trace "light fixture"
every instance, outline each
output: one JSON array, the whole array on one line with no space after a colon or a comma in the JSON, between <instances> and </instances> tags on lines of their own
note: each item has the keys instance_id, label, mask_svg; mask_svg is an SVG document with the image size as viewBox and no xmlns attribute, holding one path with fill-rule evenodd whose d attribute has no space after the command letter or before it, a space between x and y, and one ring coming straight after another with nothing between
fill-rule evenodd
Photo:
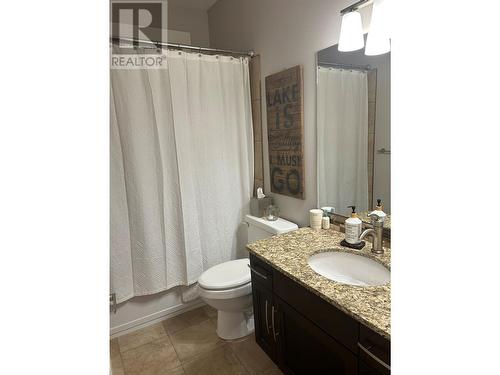
<instances>
[{"instance_id":1,"label":"light fixture","mask_svg":"<svg viewBox=\"0 0 500 375\"><path fill-rule=\"evenodd\" d=\"M382 0L374 0L372 8L371 22L366 44L365 53L367 55L378 55L386 53L390 51L390 43L388 21L389 19L387 9L387 3Z\"/></svg>"},{"instance_id":2,"label":"light fixture","mask_svg":"<svg viewBox=\"0 0 500 375\"><path fill-rule=\"evenodd\" d=\"M363 29L362 24L361 15L358 10L372 4L372 12L370 29L368 34L365 51L365 55L378 55L386 53L390 51L390 28L388 25L390 19L388 11L388 6L389 0L360 0L348 7L341 10L342 19L341 24L341 29L338 47L339 51L345 52L358 50L364 47Z\"/></svg>"},{"instance_id":3,"label":"light fixture","mask_svg":"<svg viewBox=\"0 0 500 375\"><path fill-rule=\"evenodd\" d=\"M358 50L363 48L364 46L363 30L362 25L361 14L355 10L344 13L342 16L340 38L339 39L338 50L343 52L352 51Z\"/></svg>"}]
</instances>

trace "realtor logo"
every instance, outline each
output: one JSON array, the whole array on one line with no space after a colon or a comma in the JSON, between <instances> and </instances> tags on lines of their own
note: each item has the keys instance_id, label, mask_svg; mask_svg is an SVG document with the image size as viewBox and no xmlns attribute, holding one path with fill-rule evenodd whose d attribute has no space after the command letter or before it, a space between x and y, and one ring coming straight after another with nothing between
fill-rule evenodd
<instances>
[{"instance_id":1,"label":"realtor logo","mask_svg":"<svg viewBox=\"0 0 500 375\"><path fill-rule=\"evenodd\" d=\"M120 48L131 49L139 46L139 40L157 43L162 43L162 2L146 1L143 2L139 1L132 2L128 1L120 1L116 0L111 2L111 9L112 35L113 41L117 42Z\"/></svg>"},{"instance_id":2,"label":"realtor logo","mask_svg":"<svg viewBox=\"0 0 500 375\"><path fill-rule=\"evenodd\" d=\"M111 0L111 35L112 39L111 58L110 69L162 69L166 68L166 57L160 47L156 49L162 41L162 36L164 36L164 27L162 17L165 0L133 1L121 0Z\"/></svg>"}]
</instances>

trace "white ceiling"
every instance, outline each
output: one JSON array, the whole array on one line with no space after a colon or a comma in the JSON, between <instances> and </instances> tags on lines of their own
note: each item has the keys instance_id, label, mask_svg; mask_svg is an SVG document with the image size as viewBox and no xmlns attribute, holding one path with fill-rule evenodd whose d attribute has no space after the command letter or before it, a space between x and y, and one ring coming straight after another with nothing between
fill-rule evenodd
<instances>
[{"instance_id":1,"label":"white ceiling","mask_svg":"<svg viewBox=\"0 0 500 375\"><path fill-rule=\"evenodd\" d=\"M168 6L179 7L190 9L194 9L198 10L207 11L211 6L217 2L217 0L168 0Z\"/></svg>"}]
</instances>

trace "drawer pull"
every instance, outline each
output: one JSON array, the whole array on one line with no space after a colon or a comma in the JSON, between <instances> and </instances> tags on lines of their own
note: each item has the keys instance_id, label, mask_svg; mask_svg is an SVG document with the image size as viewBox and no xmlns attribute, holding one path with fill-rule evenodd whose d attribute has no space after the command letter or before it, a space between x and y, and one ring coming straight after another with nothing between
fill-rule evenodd
<instances>
[{"instance_id":1,"label":"drawer pull","mask_svg":"<svg viewBox=\"0 0 500 375\"><path fill-rule=\"evenodd\" d=\"M378 363L388 370L390 371L391 370L389 365L388 365L383 361L372 353L360 343L358 341L358 345L360 349L364 351L364 352Z\"/></svg>"},{"instance_id":2,"label":"drawer pull","mask_svg":"<svg viewBox=\"0 0 500 375\"><path fill-rule=\"evenodd\" d=\"M253 273L266 280L269 278L265 275L256 270L252 267L249 264L248 266Z\"/></svg>"},{"instance_id":3,"label":"drawer pull","mask_svg":"<svg viewBox=\"0 0 500 375\"><path fill-rule=\"evenodd\" d=\"M275 308L273 304L272 309L272 328L274 341L277 342L277 340L276 338L279 334L279 332L276 332L275 327ZM276 310L277 312L277 309Z\"/></svg>"},{"instance_id":4,"label":"drawer pull","mask_svg":"<svg viewBox=\"0 0 500 375\"><path fill-rule=\"evenodd\" d=\"M265 316L266 326L267 334L269 335L270 332L269 331L268 313L268 302L266 298L265 305Z\"/></svg>"}]
</instances>

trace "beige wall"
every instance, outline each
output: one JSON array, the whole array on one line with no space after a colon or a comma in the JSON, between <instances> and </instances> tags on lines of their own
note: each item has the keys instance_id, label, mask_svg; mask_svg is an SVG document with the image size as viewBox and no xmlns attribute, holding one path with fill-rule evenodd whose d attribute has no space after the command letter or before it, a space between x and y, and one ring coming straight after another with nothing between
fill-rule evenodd
<instances>
[{"instance_id":1,"label":"beige wall","mask_svg":"<svg viewBox=\"0 0 500 375\"><path fill-rule=\"evenodd\" d=\"M164 7L163 17L167 19L167 23L163 25L164 33L162 36L163 41L171 40L168 37L167 30L172 30L186 32L190 33L191 43L194 46L209 47L209 38L208 15L205 10L190 9L176 6L169 5L168 7ZM123 23L127 23L128 20L122 21ZM110 31L112 26L110 24Z\"/></svg>"},{"instance_id":2,"label":"beige wall","mask_svg":"<svg viewBox=\"0 0 500 375\"><path fill-rule=\"evenodd\" d=\"M193 9L185 9L185 8L169 6L168 9L168 29L187 32L190 32L191 36L191 45L205 47L209 47L209 37L208 16L206 11Z\"/></svg>"},{"instance_id":3,"label":"beige wall","mask_svg":"<svg viewBox=\"0 0 500 375\"><path fill-rule=\"evenodd\" d=\"M308 226L308 210L317 206L316 159L316 123L315 52L337 43L340 30L340 10L351 4L352 0L251 0L219 0L208 12L211 47L241 50L252 50L261 55L261 84L264 89L264 77L298 64L304 66L304 96L305 122L304 126L305 190L306 200L301 200L271 193L281 212L281 216L295 222L300 226ZM264 147L264 172L266 193L270 193L268 154L268 147L266 139L267 129L266 121L263 121ZM266 119L266 108L265 97L262 97L262 118Z\"/></svg>"},{"instance_id":4,"label":"beige wall","mask_svg":"<svg viewBox=\"0 0 500 375\"><path fill-rule=\"evenodd\" d=\"M250 61L250 78L252 115L253 127L254 149L254 180L253 193L256 197L256 192L259 187L264 188L264 172L263 165L264 167L263 150L263 139L261 109L261 91L260 78L261 74L260 61L260 56L256 54Z\"/></svg>"}]
</instances>

